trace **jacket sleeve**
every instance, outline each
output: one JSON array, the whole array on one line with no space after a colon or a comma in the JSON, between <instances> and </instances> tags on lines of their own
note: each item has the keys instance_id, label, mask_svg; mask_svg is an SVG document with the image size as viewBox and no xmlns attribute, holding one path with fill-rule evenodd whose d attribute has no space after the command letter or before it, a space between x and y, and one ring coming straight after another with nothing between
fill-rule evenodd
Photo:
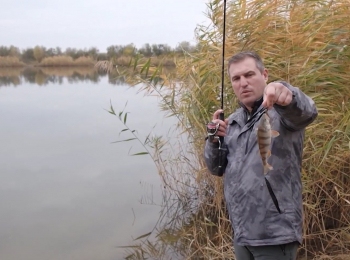
<instances>
[{"instance_id":1,"label":"jacket sleeve","mask_svg":"<svg viewBox=\"0 0 350 260\"><path fill-rule=\"evenodd\" d=\"M219 145L218 141L213 143L208 140L207 139L204 151L204 157L207 167L212 174L218 176L219 176L218 171L219 162L219 158L221 155L221 160L223 161L223 165L224 169L224 171L227 165L227 152L222 151L220 156L219 153Z\"/></svg>"},{"instance_id":2,"label":"jacket sleeve","mask_svg":"<svg viewBox=\"0 0 350 260\"><path fill-rule=\"evenodd\" d=\"M302 129L314 121L318 114L314 101L300 90L299 88L291 86L291 85L281 80L280 83L287 87L293 94L293 98L290 104L286 106L282 106L275 104L274 107L277 112L281 117L282 124L288 129L292 131L297 131Z\"/></svg>"}]
</instances>

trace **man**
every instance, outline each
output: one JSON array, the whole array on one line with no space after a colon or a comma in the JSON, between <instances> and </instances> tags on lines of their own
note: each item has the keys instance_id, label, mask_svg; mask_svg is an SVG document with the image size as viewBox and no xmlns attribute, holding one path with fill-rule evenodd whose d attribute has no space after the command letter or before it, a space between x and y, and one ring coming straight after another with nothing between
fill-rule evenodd
<instances>
[{"instance_id":1,"label":"man","mask_svg":"<svg viewBox=\"0 0 350 260\"><path fill-rule=\"evenodd\" d=\"M267 84L268 74L260 57L255 52L242 52L231 57L228 63L228 72L234 92L240 102L240 108L224 121L219 119L220 109L214 113L212 123L216 123L217 129L214 137L210 135L205 147L205 161L212 174L218 175L219 147L218 137L224 137L224 145L227 150L221 154L225 169L224 180L224 190L226 203L234 233L234 246L236 259L241 260L253 259L258 260L272 260L295 259L298 246L302 243L302 195L301 168L304 133L305 127L311 123L318 115L314 102L299 89L284 82L274 82ZM260 121L266 110L270 119L271 129L279 132L279 136L272 139L270 156L267 160L272 167L265 175L257 139L257 130Z\"/></svg>"}]
</instances>

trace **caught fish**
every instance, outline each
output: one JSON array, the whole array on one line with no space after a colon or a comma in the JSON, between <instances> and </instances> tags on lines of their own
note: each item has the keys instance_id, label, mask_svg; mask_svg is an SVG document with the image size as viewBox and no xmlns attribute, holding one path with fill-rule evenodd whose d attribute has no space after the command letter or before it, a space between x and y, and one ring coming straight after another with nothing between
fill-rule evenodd
<instances>
[{"instance_id":1,"label":"caught fish","mask_svg":"<svg viewBox=\"0 0 350 260\"><path fill-rule=\"evenodd\" d=\"M257 136L259 148L259 150L261 157L264 169L264 174L266 174L269 170L273 170L272 166L268 164L267 160L271 155L270 144L271 146L271 138L279 136L279 132L272 130L271 129L270 120L267 114L268 113L264 113L260 121L257 131Z\"/></svg>"}]
</instances>

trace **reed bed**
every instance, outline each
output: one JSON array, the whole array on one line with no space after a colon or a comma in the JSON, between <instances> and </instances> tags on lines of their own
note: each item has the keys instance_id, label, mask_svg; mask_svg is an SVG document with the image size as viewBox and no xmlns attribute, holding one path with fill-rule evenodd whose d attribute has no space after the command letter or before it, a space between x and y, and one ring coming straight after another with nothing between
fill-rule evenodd
<instances>
[{"instance_id":1,"label":"reed bed","mask_svg":"<svg viewBox=\"0 0 350 260\"><path fill-rule=\"evenodd\" d=\"M84 66L94 66L95 62L92 58L88 57L80 57L75 60L73 60L73 58L69 56L56 56L52 57L47 57L42 60L37 66L42 67L62 67L79 66L83 67Z\"/></svg>"},{"instance_id":2,"label":"reed bed","mask_svg":"<svg viewBox=\"0 0 350 260\"><path fill-rule=\"evenodd\" d=\"M261 55L269 72L269 80L285 80L300 88L314 99L319 111L319 116L314 124L308 127L306 132L303 162L304 242L299 253L308 259L347 254L350 252L350 167L350 106L349 102L350 90L348 86L350 62L350 20L346 19L350 10L350 1L257 1L240 1L229 4L227 29L226 58L242 50L255 50ZM209 15L214 23L212 29L198 28L198 35L202 49L194 59L190 59L177 65L179 76L183 82L180 95L179 109L197 130L194 134L197 140L204 132L204 123L210 119L210 115L220 106L218 100L220 92L220 62L222 31L222 1L213 1L209 6ZM218 259L225 256L225 252L229 254L231 247L230 230L222 201L208 203L204 199L205 216L215 213L223 217L216 222L218 243L201 242L195 234L206 225L197 221L198 228L193 228L191 247L195 246L204 255L216 253ZM227 115L234 109L237 103L231 89L230 84L226 77L225 106ZM208 179L217 178L209 175L203 163L200 171L207 186ZM215 179L209 187L217 193L222 194L222 188ZM203 142L196 143L200 155L202 153ZM220 254L218 245L222 245Z\"/></svg>"},{"instance_id":3,"label":"reed bed","mask_svg":"<svg viewBox=\"0 0 350 260\"><path fill-rule=\"evenodd\" d=\"M170 58L172 57L168 57L164 56L166 57L151 57L150 60L150 64L154 66L171 67L175 67L176 65L174 59Z\"/></svg>"},{"instance_id":4,"label":"reed bed","mask_svg":"<svg viewBox=\"0 0 350 260\"><path fill-rule=\"evenodd\" d=\"M7 57L9 56L4 57L0 56L0 67L22 67L26 65L24 63L20 61L18 57Z\"/></svg>"},{"instance_id":5,"label":"reed bed","mask_svg":"<svg viewBox=\"0 0 350 260\"><path fill-rule=\"evenodd\" d=\"M148 62L149 62L151 66L158 67L158 66L167 67L175 67L175 59L170 56L164 56L146 57L142 57L139 55L134 56L136 57L130 56L121 56L117 58L112 59L111 62L114 65L128 67L135 63L135 59L139 64L144 64Z\"/></svg>"},{"instance_id":6,"label":"reed bed","mask_svg":"<svg viewBox=\"0 0 350 260\"><path fill-rule=\"evenodd\" d=\"M269 72L269 81L284 80L301 89L315 100L319 115L315 122L306 129L305 135L302 173L304 214L303 219L304 240L298 254L298 259L349 259L350 247L350 89L348 85L350 81L350 18L350 4L349 0L327 1L261 0L243 1L228 2L226 32L226 58L242 50L254 50L260 54ZM231 225L227 215L223 193L222 179L211 175L206 168L202 155L204 146L205 124L211 120L211 114L220 107L222 31L223 27L223 1L209 1L207 15L212 22L211 26L198 26L196 32L200 50L176 62L176 75L170 76L160 67L152 67L149 62L136 60L130 64L134 72L128 83L135 84L143 82L145 94L157 94L163 99L162 108L179 119L179 125L186 136L185 140L190 146L179 145L177 154L170 155L156 150L153 158L159 166L159 172L164 184L164 204L160 222L152 240L150 234L130 247L126 259L234 259ZM224 105L226 117L238 106L228 79L225 76Z\"/></svg>"},{"instance_id":7,"label":"reed bed","mask_svg":"<svg viewBox=\"0 0 350 260\"><path fill-rule=\"evenodd\" d=\"M116 65L123 66L130 66L130 64L132 61L132 57L130 56L123 56L116 58L115 63Z\"/></svg>"}]
</instances>

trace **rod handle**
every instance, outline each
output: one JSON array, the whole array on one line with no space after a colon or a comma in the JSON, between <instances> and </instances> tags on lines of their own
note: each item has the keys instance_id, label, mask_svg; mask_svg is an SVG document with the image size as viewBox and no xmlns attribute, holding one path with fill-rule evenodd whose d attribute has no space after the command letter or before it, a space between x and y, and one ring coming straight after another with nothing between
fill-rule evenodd
<instances>
[{"instance_id":1,"label":"rod handle","mask_svg":"<svg viewBox=\"0 0 350 260\"><path fill-rule=\"evenodd\" d=\"M222 176L224 173L224 163L225 159L223 157L222 159L222 154L223 154L225 149L224 146L224 137L222 136L219 137L220 142L219 151L219 159L218 172L218 176ZM224 114L223 112L219 114L219 119L223 121L224 121Z\"/></svg>"}]
</instances>

